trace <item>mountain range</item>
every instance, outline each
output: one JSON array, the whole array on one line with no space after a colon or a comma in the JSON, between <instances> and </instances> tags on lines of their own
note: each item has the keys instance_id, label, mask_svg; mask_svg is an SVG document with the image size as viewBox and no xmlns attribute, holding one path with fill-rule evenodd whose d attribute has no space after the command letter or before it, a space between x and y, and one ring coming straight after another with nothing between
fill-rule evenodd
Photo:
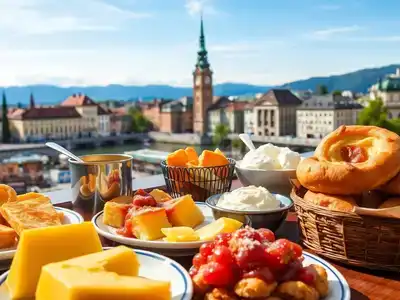
<instances>
[{"instance_id":1,"label":"mountain range","mask_svg":"<svg viewBox=\"0 0 400 300\"><path fill-rule=\"evenodd\" d=\"M166 98L172 99L192 95L192 87L177 87L166 85L152 85L138 86L113 84L105 86L82 86L62 87L51 85L36 85L4 87L7 97L7 102L12 105L19 103L25 105L29 103L29 97L31 92L33 93L37 103L44 104L55 104L60 102L69 96L75 93L83 93L98 101L114 99L132 101L139 99L147 100L154 98ZM400 68L400 64L395 64L376 68L364 69L340 75L336 75L324 77L314 77L307 79L290 82L274 88L289 88L295 90L315 90L317 85L326 85L329 91L338 90L350 90L356 92L366 92L371 85L377 82L378 78L382 78L389 74L395 73L396 69ZM259 93L264 93L275 86L262 86L241 83L223 83L214 86L214 94L218 96L225 95L249 95Z\"/></svg>"}]
</instances>

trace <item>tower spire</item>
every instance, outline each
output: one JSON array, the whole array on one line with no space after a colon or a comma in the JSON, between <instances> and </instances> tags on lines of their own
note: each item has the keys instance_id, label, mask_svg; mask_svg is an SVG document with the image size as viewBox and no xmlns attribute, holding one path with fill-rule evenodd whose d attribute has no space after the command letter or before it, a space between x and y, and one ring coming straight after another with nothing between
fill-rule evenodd
<instances>
[{"instance_id":1,"label":"tower spire","mask_svg":"<svg viewBox=\"0 0 400 300\"><path fill-rule=\"evenodd\" d=\"M35 102L34 97L32 92L31 91L30 98L30 108L34 108L35 106Z\"/></svg>"},{"instance_id":2,"label":"tower spire","mask_svg":"<svg viewBox=\"0 0 400 300\"><path fill-rule=\"evenodd\" d=\"M205 39L204 30L203 20L203 16L201 15L200 31L199 42L199 49L197 53L197 60L196 67L202 70L210 67L210 65L208 61L208 56L207 58L208 53L206 49Z\"/></svg>"}]
</instances>

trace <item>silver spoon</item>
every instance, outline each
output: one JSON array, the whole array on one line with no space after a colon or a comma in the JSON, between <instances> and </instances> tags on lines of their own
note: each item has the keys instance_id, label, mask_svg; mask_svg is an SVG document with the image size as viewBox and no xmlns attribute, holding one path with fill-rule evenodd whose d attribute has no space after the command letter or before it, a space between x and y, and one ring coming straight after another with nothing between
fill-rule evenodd
<instances>
[{"instance_id":1,"label":"silver spoon","mask_svg":"<svg viewBox=\"0 0 400 300\"><path fill-rule=\"evenodd\" d=\"M243 142L250 150L251 151L255 150L256 148L253 143L251 139L250 135L246 134L242 133L244 134L239 134L239 137Z\"/></svg>"},{"instance_id":2,"label":"silver spoon","mask_svg":"<svg viewBox=\"0 0 400 300\"><path fill-rule=\"evenodd\" d=\"M60 145L56 143L52 142L47 142L45 145L61 153L78 162L83 163L85 162L77 156L72 153L71 152Z\"/></svg>"}]
</instances>

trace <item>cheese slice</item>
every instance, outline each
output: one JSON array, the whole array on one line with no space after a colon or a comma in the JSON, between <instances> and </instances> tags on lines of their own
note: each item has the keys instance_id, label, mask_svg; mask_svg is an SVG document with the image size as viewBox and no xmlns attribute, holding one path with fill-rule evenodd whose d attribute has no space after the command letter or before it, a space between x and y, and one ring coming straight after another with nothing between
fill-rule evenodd
<instances>
[{"instance_id":1,"label":"cheese slice","mask_svg":"<svg viewBox=\"0 0 400 300\"><path fill-rule=\"evenodd\" d=\"M79 256L102 251L102 245L94 227L89 221L81 224L73 224L24 230L22 232L15 256L12 262L9 274L6 281L10 294L11 298L23 298L34 297L42 266L50 263L57 262Z\"/></svg>"},{"instance_id":2,"label":"cheese slice","mask_svg":"<svg viewBox=\"0 0 400 300\"><path fill-rule=\"evenodd\" d=\"M49 264L43 267L36 294L36 300L110 300L171 300L170 286L169 282L158 281L145 278L125 275L137 275L138 262L135 254L131 249L121 246L100 253L96 253L61 262Z\"/></svg>"},{"instance_id":3,"label":"cheese slice","mask_svg":"<svg viewBox=\"0 0 400 300\"><path fill-rule=\"evenodd\" d=\"M70 259L59 263L65 266L75 267L79 267L85 269L89 269L95 271L105 271L114 272L120 275L133 276L138 276L139 266L139 262L135 253L133 250L125 246L118 246L109 250L82 256Z\"/></svg>"}]
</instances>

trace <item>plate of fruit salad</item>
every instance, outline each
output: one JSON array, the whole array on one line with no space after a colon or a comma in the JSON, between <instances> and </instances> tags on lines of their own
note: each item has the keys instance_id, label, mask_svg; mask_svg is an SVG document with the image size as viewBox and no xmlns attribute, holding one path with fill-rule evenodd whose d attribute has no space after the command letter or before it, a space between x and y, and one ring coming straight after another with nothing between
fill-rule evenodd
<instances>
[{"instance_id":1,"label":"plate of fruit salad","mask_svg":"<svg viewBox=\"0 0 400 300\"><path fill-rule=\"evenodd\" d=\"M244 226L241 222L228 218L214 219L211 209L203 203L195 202L190 194L175 199L162 190L155 189L149 193L139 189L132 197L124 196L116 198L106 203L104 209L93 217L92 222L100 235L118 243L143 249L147 249L171 256L182 256L195 254L202 244L213 239L220 233L230 233Z\"/></svg>"},{"instance_id":2,"label":"plate of fruit salad","mask_svg":"<svg viewBox=\"0 0 400 300\"><path fill-rule=\"evenodd\" d=\"M194 256L190 273L197 298L207 300L227 299L231 300L250 299L283 300L287 299L306 300L350 300L350 289L345 279L334 267L324 260L314 255L304 252L301 246L286 239L275 239L274 232L263 228L256 230L247 226L232 233L221 233L211 242L203 244L200 248L199 253Z\"/></svg>"}]
</instances>

